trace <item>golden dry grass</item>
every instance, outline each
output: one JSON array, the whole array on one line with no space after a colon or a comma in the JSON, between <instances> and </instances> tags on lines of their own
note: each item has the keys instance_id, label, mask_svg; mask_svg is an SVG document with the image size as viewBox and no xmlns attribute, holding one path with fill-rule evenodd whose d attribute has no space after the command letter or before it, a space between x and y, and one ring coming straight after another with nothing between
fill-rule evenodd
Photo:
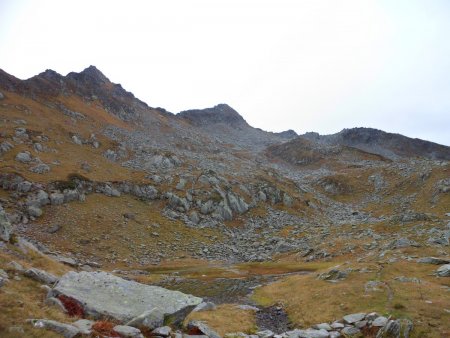
<instances>
[{"instance_id":1,"label":"golden dry grass","mask_svg":"<svg viewBox=\"0 0 450 338\"><path fill-rule=\"evenodd\" d=\"M257 289L254 294L253 299L262 305L271 305L279 302L284 305L291 320L298 326L306 327L316 323L325 322L330 322L350 313L375 311L381 314L391 314L396 317L406 317L412 319L415 326L414 337L444 337L450 333L450 314L444 310L450 308L450 297L443 287L448 287L450 283L444 278L437 278L431 275L437 266L402 261L394 264L385 265L380 274L377 273L378 268L371 263L368 267L371 272L365 273L352 272L347 279L336 283L332 283L316 279L315 275L299 275L287 277L277 282ZM384 287L378 292L365 292L365 284L372 280L376 280L386 282L391 291ZM400 276L421 278L424 283L402 283L393 279ZM392 291L392 299L388 296Z\"/></svg>"},{"instance_id":2,"label":"golden dry grass","mask_svg":"<svg viewBox=\"0 0 450 338\"><path fill-rule=\"evenodd\" d=\"M41 284L17 273L18 281L13 278L17 275L6 265L11 261L16 261L26 268L33 267L39 268L58 275L68 271L68 268L40 254L29 251L25 254L13 246L8 245L8 249L12 251L10 255L0 251L0 268L8 272L10 279L0 290L0 336L10 338L25 337L60 337L60 335L41 329L34 329L26 320L31 318L38 319L46 318L68 323L73 321L73 318L68 317L58 309L44 304L46 292L40 288ZM10 331L10 327L21 327L25 333Z\"/></svg>"},{"instance_id":3,"label":"golden dry grass","mask_svg":"<svg viewBox=\"0 0 450 338\"><path fill-rule=\"evenodd\" d=\"M256 320L254 311L248 310L243 310L238 308L233 304L224 304L218 306L215 310L196 312L191 313L185 320L185 325L191 320L199 320L205 322L213 329L222 336L226 333L242 332L250 334L255 333L256 329Z\"/></svg>"}]
</instances>

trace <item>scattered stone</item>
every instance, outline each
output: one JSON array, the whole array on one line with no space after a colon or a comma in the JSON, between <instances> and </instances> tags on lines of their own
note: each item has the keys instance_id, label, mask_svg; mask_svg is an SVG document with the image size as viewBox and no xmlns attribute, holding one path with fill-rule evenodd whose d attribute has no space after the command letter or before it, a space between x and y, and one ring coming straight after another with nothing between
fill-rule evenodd
<instances>
[{"instance_id":1,"label":"scattered stone","mask_svg":"<svg viewBox=\"0 0 450 338\"><path fill-rule=\"evenodd\" d=\"M382 291L382 289L385 285L384 282L378 281L368 281L365 285L365 292L373 292Z\"/></svg>"},{"instance_id":2,"label":"scattered stone","mask_svg":"<svg viewBox=\"0 0 450 338\"><path fill-rule=\"evenodd\" d=\"M31 162L32 158L30 153L28 152L21 152L17 154L15 160L16 158L16 161L24 163L28 163Z\"/></svg>"},{"instance_id":3,"label":"scattered stone","mask_svg":"<svg viewBox=\"0 0 450 338\"><path fill-rule=\"evenodd\" d=\"M387 324L381 328L376 337L377 338L409 338L409 335L413 328L413 324L410 320L406 319L399 319L395 320L389 320Z\"/></svg>"},{"instance_id":4,"label":"scattered stone","mask_svg":"<svg viewBox=\"0 0 450 338\"><path fill-rule=\"evenodd\" d=\"M3 141L5 142L0 143L0 154L6 153L7 152L14 148L14 146L10 143L7 141Z\"/></svg>"},{"instance_id":5,"label":"scattered stone","mask_svg":"<svg viewBox=\"0 0 450 338\"><path fill-rule=\"evenodd\" d=\"M404 248L413 246L415 247L419 247L420 245L416 242L403 237L393 241L393 242L390 243L388 247L393 250L394 249Z\"/></svg>"},{"instance_id":6,"label":"scattered stone","mask_svg":"<svg viewBox=\"0 0 450 338\"><path fill-rule=\"evenodd\" d=\"M58 279L57 277L45 271L38 269L34 268L30 268L30 269L25 270L24 275L39 282L50 285L55 283L59 280Z\"/></svg>"},{"instance_id":7,"label":"scattered stone","mask_svg":"<svg viewBox=\"0 0 450 338\"><path fill-rule=\"evenodd\" d=\"M54 193L50 194L50 203L53 205L60 205L64 203L64 195L60 193Z\"/></svg>"},{"instance_id":8,"label":"scattered stone","mask_svg":"<svg viewBox=\"0 0 450 338\"><path fill-rule=\"evenodd\" d=\"M86 334L87 335L91 334L91 329L95 322L90 320L84 319L80 319L73 323L72 324L72 325L78 328L82 334Z\"/></svg>"},{"instance_id":9,"label":"scattered stone","mask_svg":"<svg viewBox=\"0 0 450 338\"><path fill-rule=\"evenodd\" d=\"M35 328L41 328L53 331L60 334L64 337L67 338L71 338L79 336L81 334L80 330L76 327L72 325L66 324L51 320L41 319L33 319L29 320Z\"/></svg>"},{"instance_id":10,"label":"scattered stone","mask_svg":"<svg viewBox=\"0 0 450 338\"><path fill-rule=\"evenodd\" d=\"M256 333L257 336L261 338L270 338L274 337L275 333L270 330L262 330L264 331L260 331Z\"/></svg>"},{"instance_id":11,"label":"scattered stone","mask_svg":"<svg viewBox=\"0 0 450 338\"><path fill-rule=\"evenodd\" d=\"M353 324L364 319L366 315L365 313L354 313L356 314L352 314L344 316L343 319L347 324Z\"/></svg>"},{"instance_id":12,"label":"scattered stone","mask_svg":"<svg viewBox=\"0 0 450 338\"><path fill-rule=\"evenodd\" d=\"M144 337L139 329L134 327L122 325L118 325L113 328L113 331L117 333L120 337L127 338L144 338Z\"/></svg>"},{"instance_id":13,"label":"scattered stone","mask_svg":"<svg viewBox=\"0 0 450 338\"><path fill-rule=\"evenodd\" d=\"M31 167L30 170L31 171L35 173L42 174L47 173L51 170L49 165L48 165L44 163L40 163L35 166Z\"/></svg>"},{"instance_id":14,"label":"scattered stone","mask_svg":"<svg viewBox=\"0 0 450 338\"><path fill-rule=\"evenodd\" d=\"M372 321L372 326L379 327L384 327L388 321L388 318L387 318L383 316L380 316L378 317Z\"/></svg>"},{"instance_id":15,"label":"scattered stone","mask_svg":"<svg viewBox=\"0 0 450 338\"><path fill-rule=\"evenodd\" d=\"M314 324L313 328L316 329L320 330L321 329L329 331L331 331L334 329L327 323L323 323L315 325Z\"/></svg>"},{"instance_id":16,"label":"scattered stone","mask_svg":"<svg viewBox=\"0 0 450 338\"><path fill-rule=\"evenodd\" d=\"M352 326L349 326L342 329L341 332L343 334L347 337L347 336L350 337L360 335L361 332L360 329L357 328Z\"/></svg>"},{"instance_id":17,"label":"scattered stone","mask_svg":"<svg viewBox=\"0 0 450 338\"><path fill-rule=\"evenodd\" d=\"M42 209L36 206L32 206L34 205L30 206L27 209L28 214L33 217L40 217L43 213Z\"/></svg>"},{"instance_id":18,"label":"scattered stone","mask_svg":"<svg viewBox=\"0 0 450 338\"><path fill-rule=\"evenodd\" d=\"M398 276L400 277L395 277L395 281L396 280L400 282L405 283L409 282L419 284L421 283L421 280L417 278L413 277L412 277Z\"/></svg>"},{"instance_id":19,"label":"scattered stone","mask_svg":"<svg viewBox=\"0 0 450 338\"><path fill-rule=\"evenodd\" d=\"M210 302L202 302L193 309L192 312L196 312L207 311L214 310L216 309L216 305L214 303Z\"/></svg>"},{"instance_id":20,"label":"scattered stone","mask_svg":"<svg viewBox=\"0 0 450 338\"><path fill-rule=\"evenodd\" d=\"M345 325L341 323L337 322L335 322L330 325L332 328L333 329L341 329L345 327Z\"/></svg>"},{"instance_id":21,"label":"scattered stone","mask_svg":"<svg viewBox=\"0 0 450 338\"><path fill-rule=\"evenodd\" d=\"M12 326L8 328L8 332L15 335L12 336L14 337L24 337L25 332L22 326Z\"/></svg>"},{"instance_id":22,"label":"scattered stone","mask_svg":"<svg viewBox=\"0 0 450 338\"><path fill-rule=\"evenodd\" d=\"M286 334L288 338L329 338L330 334L325 330L321 330L311 329L301 330L297 329L292 331L286 332Z\"/></svg>"},{"instance_id":23,"label":"scattered stone","mask_svg":"<svg viewBox=\"0 0 450 338\"><path fill-rule=\"evenodd\" d=\"M170 336L171 331L172 331L170 327L168 326L165 326L157 328L156 329L152 331L152 335L157 336L166 337Z\"/></svg>"},{"instance_id":24,"label":"scattered stone","mask_svg":"<svg viewBox=\"0 0 450 338\"><path fill-rule=\"evenodd\" d=\"M52 226L47 230L48 233L53 234L57 232L62 228L60 224L56 224Z\"/></svg>"},{"instance_id":25,"label":"scattered stone","mask_svg":"<svg viewBox=\"0 0 450 338\"><path fill-rule=\"evenodd\" d=\"M189 215L189 219L192 223L197 224L200 222L200 218L197 212L196 211L192 211Z\"/></svg>"},{"instance_id":26,"label":"scattered stone","mask_svg":"<svg viewBox=\"0 0 450 338\"><path fill-rule=\"evenodd\" d=\"M330 281L340 280L344 279L348 276L348 272L347 271L343 271L336 269L332 269L328 271L318 275L318 279L320 279Z\"/></svg>"},{"instance_id":27,"label":"scattered stone","mask_svg":"<svg viewBox=\"0 0 450 338\"><path fill-rule=\"evenodd\" d=\"M422 257L424 258L420 258L416 261L419 263L431 264L438 265L448 264L450 263L450 259L446 258L427 257Z\"/></svg>"}]
</instances>

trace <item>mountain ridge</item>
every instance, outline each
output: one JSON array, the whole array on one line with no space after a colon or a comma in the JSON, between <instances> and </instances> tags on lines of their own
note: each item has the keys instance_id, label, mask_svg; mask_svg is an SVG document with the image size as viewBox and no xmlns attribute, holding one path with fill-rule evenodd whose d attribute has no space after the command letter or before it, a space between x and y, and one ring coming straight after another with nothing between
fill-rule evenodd
<instances>
[{"instance_id":1,"label":"mountain ridge","mask_svg":"<svg viewBox=\"0 0 450 338\"><path fill-rule=\"evenodd\" d=\"M221 125L224 133L236 133L235 129L251 134L256 141L259 131L280 138L279 142L291 140L298 136L322 144L348 146L391 159L417 156L434 159L450 159L449 147L433 142L382 131L374 128L346 128L336 134L323 135L313 132L298 135L295 131L269 132L250 126L238 112L228 105L222 103L210 108L185 110L175 114L168 112L162 108L153 108L127 91L119 84L114 84L96 67L92 65L79 72L70 72L64 76L50 69L25 80L21 80L0 69L0 86L3 90L14 91L33 97L56 97L70 93L78 95L89 101L99 100L105 107L109 111L125 121L139 120L139 115L146 114L159 114L175 120L184 120L194 127L198 127L204 130L213 125Z\"/></svg>"}]
</instances>

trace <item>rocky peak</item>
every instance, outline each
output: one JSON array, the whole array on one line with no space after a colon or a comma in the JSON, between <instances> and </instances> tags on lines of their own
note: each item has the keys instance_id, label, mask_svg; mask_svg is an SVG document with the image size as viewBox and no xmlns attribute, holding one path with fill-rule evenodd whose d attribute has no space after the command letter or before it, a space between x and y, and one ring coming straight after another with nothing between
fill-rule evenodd
<instances>
[{"instance_id":1,"label":"rocky peak","mask_svg":"<svg viewBox=\"0 0 450 338\"><path fill-rule=\"evenodd\" d=\"M58 80L58 81L63 78L63 76L55 71L50 69L47 69L47 70L34 77L37 78L43 78L49 80Z\"/></svg>"},{"instance_id":2,"label":"rocky peak","mask_svg":"<svg viewBox=\"0 0 450 338\"><path fill-rule=\"evenodd\" d=\"M216 124L226 124L234 127L243 125L248 126L247 122L244 119L241 115L227 104L219 104L211 108L190 110L180 112L177 116L188 121L192 124L198 126L206 126Z\"/></svg>"},{"instance_id":3,"label":"rocky peak","mask_svg":"<svg viewBox=\"0 0 450 338\"><path fill-rule=\"evenodd\" d=\"M91 65L79 73L73 72L69 73L67 76L68 79L70 79L74 80L83 84L87 84L96 85L103 84L111 82L110 81L102 72L95 67L96 66Z\"/></svg>"}]
</instances>

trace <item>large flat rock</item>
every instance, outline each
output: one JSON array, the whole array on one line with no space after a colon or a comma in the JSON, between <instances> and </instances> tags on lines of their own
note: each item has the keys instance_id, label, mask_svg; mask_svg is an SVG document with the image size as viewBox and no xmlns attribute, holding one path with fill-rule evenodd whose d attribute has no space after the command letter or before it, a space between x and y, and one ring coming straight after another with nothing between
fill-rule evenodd
<instances>
[{"instance_id":1,"label":"large flat rock","mask_svg":"<svg viewBox=\"0 0 450 338\"><path fill-rule=\"evenodd\" d=\"M85 313L96 318L108 316L118 320L121 322L127 322L145 312L155 309L159 313L166 315L172 315L181 312L189 312L189 310L202 302L201 298L175 291L168 290L161 287L142 284L132 281L126 280L105 272L69 272L62 277L54 287L50 296L56 296L60 294L74 298L83 305Z\"/></svg>"}]
</instances>

